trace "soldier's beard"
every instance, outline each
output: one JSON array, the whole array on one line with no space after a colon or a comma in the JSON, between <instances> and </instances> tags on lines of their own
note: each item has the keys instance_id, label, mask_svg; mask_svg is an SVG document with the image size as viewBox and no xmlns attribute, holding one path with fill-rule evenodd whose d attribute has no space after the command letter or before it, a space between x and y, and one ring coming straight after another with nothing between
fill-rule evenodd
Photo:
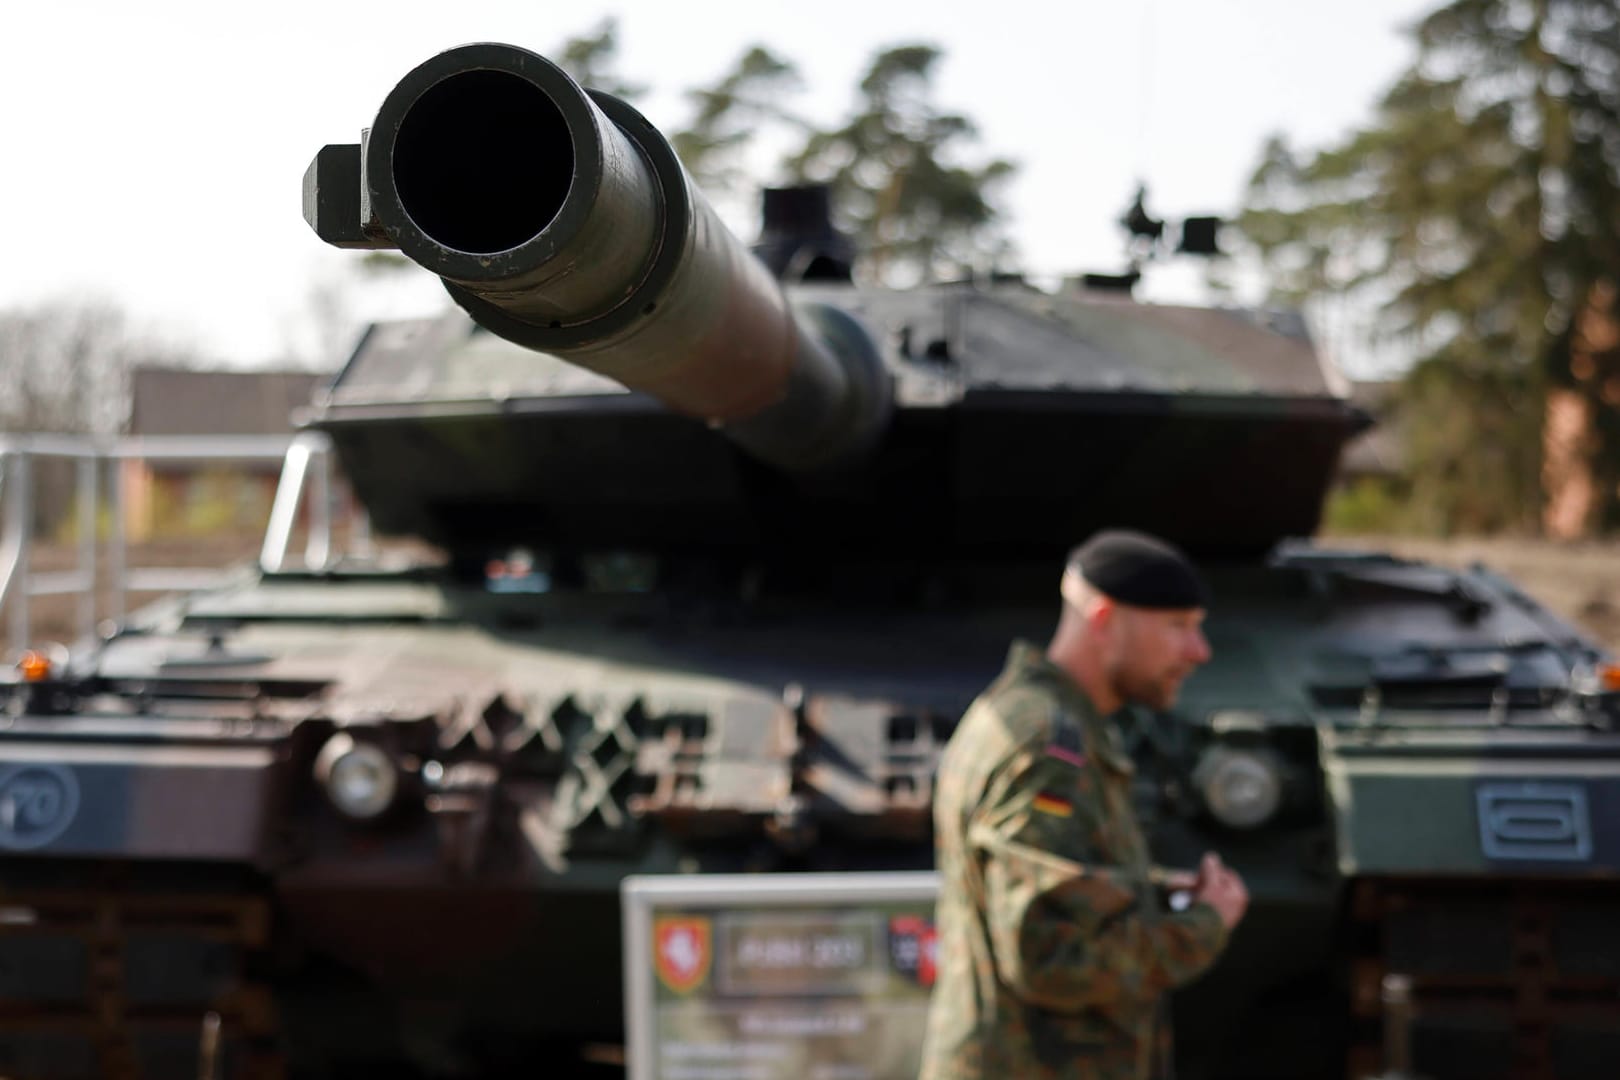
<instances>
[{"instance_id":1,"label":"soldier's beard","mask_svg":"<svg viewBox=\"0 0 1620 1080\"><path fill-rule=\"evenodd\" d=\"M1158 710L1167 710L1173 707L1178 697L1182 683L1190 672L1180 667L1152 672L1146 672L1123 666L1115 672L1114 684L1117 697L1122 701Z\"/></svg>"}]
</instances>

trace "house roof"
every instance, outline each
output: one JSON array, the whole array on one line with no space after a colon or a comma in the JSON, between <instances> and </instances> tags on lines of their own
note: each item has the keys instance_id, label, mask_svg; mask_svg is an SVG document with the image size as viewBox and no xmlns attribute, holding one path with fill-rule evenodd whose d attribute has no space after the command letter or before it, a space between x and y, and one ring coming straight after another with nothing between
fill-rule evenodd
<instances>
[{"instance_id":1,"label":"house roof","mask_svg":"<svg viewBox=\"0 0 1620 1080\"><path fill-rule=\"evenodd\" d=\"M309 404L316 389L330 377L324 374L304 371L206 371L138 366L132 373L132 405L128 433L135 435L277 435L292 432L292 410Z\"/></svg>"}]
</instances>

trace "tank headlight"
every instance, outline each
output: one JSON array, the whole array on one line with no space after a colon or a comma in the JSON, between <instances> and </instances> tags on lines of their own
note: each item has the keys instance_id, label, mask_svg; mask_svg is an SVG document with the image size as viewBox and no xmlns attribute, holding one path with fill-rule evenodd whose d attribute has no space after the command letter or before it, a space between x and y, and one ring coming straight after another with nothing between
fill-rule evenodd
<instances>
[{"instance_id":1,"label":"tank headlight","mask_svg":"<svg viewBox=\"0 0 1620 1080\"><path fill-rule=\"evenodd\" d=\"M1207 808L1215 819L1228 827L1242 829L1256 828L1271 819L1281 803L1283 784L1281 770L1274 755L1267 751L1216 746L1205 753L1194 770L1193 778Z\"/></svg>"},{"instance_id":2,"label":"tank headlight","mask_svg":"<svg viewBox=\"0 0 1620 1080\"><path fill-rule=\"evenodd\" d=\"M386 750L372 743L357 741L346 732L331 737L322 748L315 761L315 774L333 805L348 818L363 821L375 820L392 806L399 787L399 770Z\"/></svg>"}]
</instances>

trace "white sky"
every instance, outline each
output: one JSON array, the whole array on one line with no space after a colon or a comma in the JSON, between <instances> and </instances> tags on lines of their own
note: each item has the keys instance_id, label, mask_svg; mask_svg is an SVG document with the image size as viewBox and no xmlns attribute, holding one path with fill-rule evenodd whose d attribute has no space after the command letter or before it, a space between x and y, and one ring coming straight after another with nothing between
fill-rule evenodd
<instances>
[{"instance_id":1,"label":"white sky","mask_svg":"<svg viewBox=\"0 0 1620 1080\"><path fill-rule=\"evenodd\" d=\"M1123 238L1115 222L1141 176L1158 216L1232 212L1267 133L1281 130L1301 145L1319 145L1369 117L1372 103L1412 55L1399 29L1434 4L1415 0L1067 0L752 0L619 0L609 3L329 0L247 5L218 2L57 0L11 3L0 17L0 236L0 310L49 299L111 298L148 329L230 367L264 363L308 338L312 294L322 288L376 316L433 312L446 302L431 280L392 287L386 297L355 295L341 285L356 254L326 249L301 220L299 179L322 143L355 142L389 89L408 69L442 49L476 40L504 41L547 52L611 14L619 17L620 73L654 91L638 104L654 123L671 130L689 117L681 90L716 80L750 44L760 43L798 64L807 88L792 103L821 123L842 118L864 64L879 47L922 40L943 47L936 101L978 121L981 152L1013 158L1022 166L1002 198L1025 268L1039 276L1121 268ZM1172 268L1149 280L1150 298L1193 299L1196 274ZM732 221L744 241L754 240L753 221Z\"/></svg>"}]
</instances>

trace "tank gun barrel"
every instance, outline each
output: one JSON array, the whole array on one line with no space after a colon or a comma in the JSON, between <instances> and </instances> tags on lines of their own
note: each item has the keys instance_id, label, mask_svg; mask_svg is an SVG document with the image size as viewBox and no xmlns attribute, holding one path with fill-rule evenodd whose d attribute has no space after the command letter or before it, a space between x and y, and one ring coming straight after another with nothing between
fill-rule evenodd
<instances>
[{"instance_id":1,"label":"tank gun barrel","mask_svg":"<svg viewBox=\"0 0 1620 1080\"><path fill-rule=\"evenodd\" d=\"M442 278L453 298L487 329L518 344L567 359L718 427L759 459L787 468L812 468L852 459L881 432L889 407L889 381L870 337L845 312L820 304L791 309L778 282L729 232L686 174L666 139L633 108L609 95L585 90L552 62L524 49L485 42L442 52L410 72L389 94L360 146L326 146L313 160L304 180L304 215L323 240L344 247L393 247Z\"/></svg>"}]
</instances>

